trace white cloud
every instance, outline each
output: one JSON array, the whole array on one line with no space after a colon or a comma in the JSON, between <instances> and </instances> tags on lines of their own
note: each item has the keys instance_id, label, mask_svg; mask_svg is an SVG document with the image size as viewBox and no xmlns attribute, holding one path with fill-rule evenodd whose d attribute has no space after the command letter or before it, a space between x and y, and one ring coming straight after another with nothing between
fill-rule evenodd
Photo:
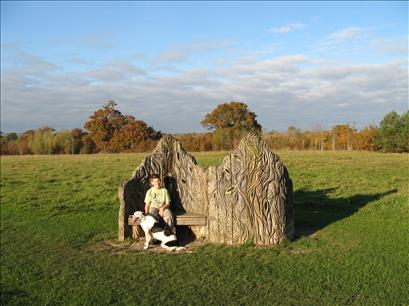
<instances>
[{"instance_id":1,"label":"white cloud","mask_svg":"<svg viewBox=\"0 0 409 306\"><path fill-rule=\"evenodd\" d=\"M408 36L401 36L403 37L383 38L378 38L374 39L369 42L369 46L373 48L377 51L381 53L389 53L396 54L403 53L407 54L408 52Z\"/></svg>"},{"instance_id":2,"label":"white cloud","mask_svg":"<svg viewBox=\"0 0 409 306\"><path fill-rule=\"evenodd\" d=\"M145 70L130 63L122 60L120 61L116 61L105 63L101 65L97 68L85 72L83 76L92 80L99 81L107 81L105 82L119 81L134 77L146 76Z\"/></svg>"},{"instance_id":3,"label":"white cloud","mask_svg":"<svg viewBox=\"0 0 409 306\"><path fill-rule=\"evenodd\" d=\"M222 50L232 45L232 41L216 42L212 42L194 42L175 47L160 53L153 59L152 63L156 65L172 62L183 62L188 61L191 56L202 54L205 52L207 53L213 51Z\"/></svg>"},{"instance_id":4,"label":"white cloud","mask_svg":"<svg viewBox=\"0 0 409 306\"><path fill-rule=\"evenodd\" d=\"M351 42L356 41L361 41L364 39L368 39L369 34L374 28L368 28L358 27L352 26L354 27L348 27L340 29L325 36L318 44L318 49L321 51L327 51L335 48L342 44Z\"/></svg>"},{"instance_id":5,"label":"white cloud","mask_svg":"<svg viewBox=\"0 0 409 306\"><path fill-rule=\"evenodd\" d=\"M14 66L18 68L14 69L21 74L27 76L39 76L51 73L63 69L60 65L55 64L43 59L42 58L28 53L17 49L14 60Z\"/></svg>"},{"instance_id":6,"label":"white cloud","mask_svg":"<svg viewBox=\"0 0 409 306\"><path fill-rule=\"evenodd\" d=\"M359 27L348 27L336 31L328 35L328 39L330 39L339 42L345 41L353 39L359 39L363 37L366 33L367 29Z\"/></svg>"},{"instance_id":7,"label":"white cloud","mask_svg":"<svg viewBox=\"0 0 409 306\"><path fill-rule=\"evenodd\" d=\"M302 54L289 55L262 60L256 57L231 60L223 65L208 65L206 69L195 68L175 71L169 75L158 74L153 68L143 69L124 60L96 65L92 70L79 70L69 73L62 71L60 66L26 53L20 66L2 71L2 101L1 124L4 131L21 131L46 125L59 129L81 127L94 110L100 107L109 99L113 99L119 103L119 108L123 113L130 114L165 132L189 132L202 130L200 123L206 112L210 112L217 104L234 100L242 100L257 114L259 121L265 129L285 129L290 124L306 129L319 121L325 128L334 122L341 123L354 121L363 126L372 123L378 123L387 112L394 110L401 112L407 109L408 93L407 59L381 64L368 64L364 65L332 63L310 58Z\"/></svg>"},{"instance_id":8,"label":"white cloud","mask_svg":"<svg viewBox=\"0 0 409 306\"><path fill-rule=\"evenodd\" d=\"M267 30L268 32L275 33L281 33L279 34L287 33L298 30L306 28L306 25L302 23L292 23L279 27L274 27Z\"/></svg>"}]
</instances>

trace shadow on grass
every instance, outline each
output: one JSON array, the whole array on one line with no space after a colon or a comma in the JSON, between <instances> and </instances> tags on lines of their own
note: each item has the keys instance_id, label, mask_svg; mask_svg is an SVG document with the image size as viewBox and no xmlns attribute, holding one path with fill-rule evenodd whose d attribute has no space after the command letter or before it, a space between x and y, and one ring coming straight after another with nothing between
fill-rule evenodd
<instances>
[{"instance_id":1,"label":"shadow on grass","mask_svg":"<svg viewBox=\"0 0 409 306\"><path fill-rule=\"evenodd\" d=\"M4 290L2 288L0 296L0 303L1 305L5 305L10 303L14 300L15 301L19 298L28 297L28 293L26 291L18 289Z\"/></svg>"},{"instance_id":2,"label":"shadow on grass","mask_svg":"<svg viewBox=\"0 0 409 306\"><path fill-rule=\"evenodd\" d=\"M178 241L178 245L181 246L186 246L196 241L196 236L191 229L187 226L177 226L176 228Z\"/></svg>"},{"instance_id":3,"label":"shadow on grass","mask_svg":"<svg viewBox=\"0 0 409 306\"><path fill-rule=\"evenodd\" d=\"M310 235L332 223L350 216L369 203L378 200L383 197L398 191L395 189L385 192L365 195L366 194L358 194L350 197L330 198L329 194L335 191L338 188L331 188L313 191L298 190L294 192L294 202L295 236L295 240L302 236L306 236Z\"/></svg>"}]
</instances>

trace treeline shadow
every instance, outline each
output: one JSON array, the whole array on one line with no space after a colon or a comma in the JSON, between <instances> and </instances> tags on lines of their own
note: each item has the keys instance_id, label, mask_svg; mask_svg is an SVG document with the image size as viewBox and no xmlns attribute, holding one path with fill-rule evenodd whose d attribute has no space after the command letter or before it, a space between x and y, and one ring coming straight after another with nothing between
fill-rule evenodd
<instances>
[{"instance_id":1,"label":"treeline shadow","mask_svg":"<svg viewBox=\"0 0 409 306\"><path fill-rule=\"evenodd\" d=\"M333 193L337 188L331 188L327 189L324 189L312 191L298 190L294 192L294 209L295 231L295 240L303 236L308 236L314 234L315 232L324 228L332 223L350 216L369 203L380 199L390 194L397 193L396 189L390 190L385 192L373 194L357 194L350 197L330 198L329 194Z\"/></svg>"}]
</instances>

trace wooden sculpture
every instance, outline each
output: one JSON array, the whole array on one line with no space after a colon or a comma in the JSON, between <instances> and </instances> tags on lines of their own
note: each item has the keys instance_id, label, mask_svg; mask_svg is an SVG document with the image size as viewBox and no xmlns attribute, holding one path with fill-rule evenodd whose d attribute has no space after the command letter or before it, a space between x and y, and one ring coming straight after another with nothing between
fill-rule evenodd
<instances>
[{"instance_id":1,"label":"wooden sculpture","mask_svg":"<svg viewBox=\"0 0 409 306\"><path fill-rule=\"evenodd\" d=\"M145 193L149 188L149 175L153 173L159 174L171 196L171 209L178 215L187 212L197 216L204 216L208 221L202 224L200 231L210 242L233 244L239 244L250 241L258 245L278 244L286 238L292 239L294 231L292 182L284 165L259 136L250 132L240 143L237 149L231 154L225 157L221 165L205 169L197 165L194 157L185 152L181 146L179 141L169 135L162 138L153 153L145 158L129 180L120 186L119 191L120 206L118 222L119 226L119 240L123 240L132 234L132 228L128 223L128 216L137 210L143 210ZM134 231L133 237L140 235Z\"/></svg>"}]
</instances>

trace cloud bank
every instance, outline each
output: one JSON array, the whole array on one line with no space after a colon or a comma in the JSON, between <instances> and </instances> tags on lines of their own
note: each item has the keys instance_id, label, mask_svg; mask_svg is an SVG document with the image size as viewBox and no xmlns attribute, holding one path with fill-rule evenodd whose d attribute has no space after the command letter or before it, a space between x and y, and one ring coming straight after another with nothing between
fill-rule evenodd
<instances>
[{"instance_id":1,"label":"cloud bank","mask_svg":"<svg viewBox=\"0 0 409 306\"><path fill-rule=\"evenodd\" d=\"M121 112L143 120L156 129L171 133L196 132L204 131L200 124L206 113L211 112L218 104L235 100L246 103L258 116L258 120L265 130L284 129L291 125L306 129L321 125L324 129L342 123L351 123L360 128L370 124L377 124L388 111L395 110L402 113L408 109L408 78L407 37L387 38L370 37L371 28L347 27L328 34L318 43L322 49L330 49L337 45L366 38L365 52L394 54L393 59L374 64L359 64L344 60L324 59L315 55L301 54L274 55L275 48L235 52L234 42L196 42L169 49L155 55L142 54L98 63L73 53L57 63L14 46L13 53L8 52L7 65L2 66L1 93L1 128L3 132L22 131L47 125L57 129L81 127L92 113L110 99L115 99ZM304 24L290 24L273 30L280 34L303 28ZM66 63L76 63L67 70ZM200 64L195 63L195 58L201 58ZM213 57L206 58L211 53Z\"/></svg>"}]
</instances>

